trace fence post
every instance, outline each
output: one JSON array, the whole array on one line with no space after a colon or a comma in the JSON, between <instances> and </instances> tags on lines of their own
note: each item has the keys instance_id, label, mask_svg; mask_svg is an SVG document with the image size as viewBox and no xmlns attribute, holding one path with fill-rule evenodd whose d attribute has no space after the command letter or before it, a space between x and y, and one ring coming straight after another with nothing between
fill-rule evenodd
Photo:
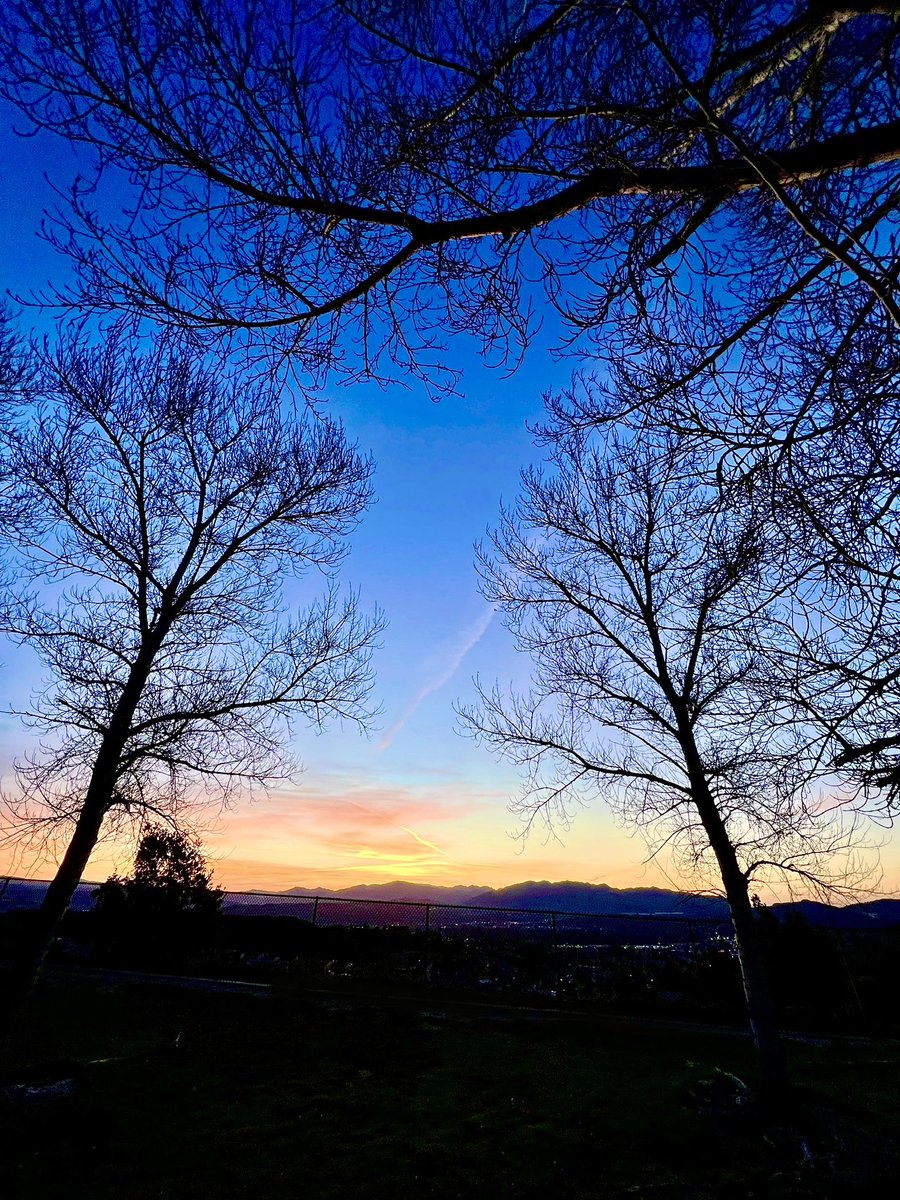
<instances>
[{"instance_id":1,"label":"fence post","mask_svg":"<svg viewBox=\"0 0 900 1200\"><path fill-rule=\"evenodd\" d=\"M691 950L691 959L694 964L697 960L697 947L694 932L693 923L689 917L688 922L688 931Z\"/></svg>"},{"instance_id":2,"label":"fence post","mask_svg":"<svg viewBox=\"0 0 900 1200\"><path fill-rule=\"evenodd\" d=\"M430 903L425 903L425 939L424 962L425 983L429 986L431 975L430 950Z\"/></svg>"},{"instance_id":3,"label":"fence post","mask_svg":"<svg viewBox=\"0 0 900 1200\"><path fill-rule=\"evenodd\" d=\"M317 922L317 917L319 902L319 898L317 895L314 899L314 901L311 922L312 926L315 927Z\"/></svg>"},{"instance_id":4,"label":"fence post","mask_svg":"<svg viewBox=\"0 0 900 1200\"><path fill-rule=\"evenodd\" d=\"M553 953L554 972L556 985L557 1001L559 1000L560 979L558 946L557 927L557 916L556 911L551 911L551 918Z\"/></svg>"},{"instance_id":5,"label":"fence post","mask_svg":"<svg viewBox=\"0 0 900 1200\"><path fill-rule=\"evenodd\" d=\"M831 929L830 934L832 943L836 946L838 954L845 969L847 977L855 1002L857 1008L861 1016L865 1016L865 1009L860 996L856 983L855 978L845 953L843 942L838 931Z\"/></svg>"}]
</instances>

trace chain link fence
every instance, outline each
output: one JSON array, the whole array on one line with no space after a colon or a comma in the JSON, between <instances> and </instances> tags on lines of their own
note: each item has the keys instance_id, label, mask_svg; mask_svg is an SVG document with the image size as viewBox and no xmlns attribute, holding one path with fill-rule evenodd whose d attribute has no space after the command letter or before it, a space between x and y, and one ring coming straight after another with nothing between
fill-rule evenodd
<instances>
[{"instance_id":1,"label":"chain link fence","mask_svg":"<svg viewBox=\"0 0 900 1200\"><path fill-rule=\"evenodd\" d=\"M741 1013L742 999L737 958L729 919L676 913L578 913L558 910L257 892L225 892L219 919L134 920L109 924L94 909L95 884L84 882L76 890L57 950L57 959L146 970L179 971L233 978L293 981L304 987L420 987L550 1005L573 1004L714 1018ZM896 1022L893 1000L900 985L900 929L872 931L814 928L796 920L779 921L762 909L760 921L785 1019L800 1023L853 1028ZM0 877L0 955L8 955L42 901L47 882Z\"/></svg>"}]
</instances>

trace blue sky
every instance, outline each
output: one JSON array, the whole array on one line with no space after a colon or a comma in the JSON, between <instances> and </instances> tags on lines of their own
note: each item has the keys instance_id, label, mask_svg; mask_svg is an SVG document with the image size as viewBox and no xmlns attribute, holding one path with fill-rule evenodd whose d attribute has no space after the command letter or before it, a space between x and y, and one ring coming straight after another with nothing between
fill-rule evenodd
<instances>
[{"instance_id":1,"label":"blue sky","mask_svg":"<svg viewBox=\"0 0 900 1200\"><path fill-rule=\"evenodd\" d=\"M506 807L519 788L516 774L454 731L453 700L472 697L471 677L523 681L528 668L478 592L472 546L496 518L500 502L515 497L519 469L539 456L525 423L540 416L542 391L567 380L573 363L553 361L544 335L532 346L522 367L510 378L483 365L472 342L454 344L446 358L461 371L463 396L431 402L420 385L333 387L324 397L362 448L374 454L376 500L356 534L341 577L360 590L363 607L382 607L389 623L377 661L375 699L384 712L370 738L334 729L318 737L299 730L297 751L305 766L304 776L269 799L206 821L203 837L222 884L249 887L329 886L401 878L498 885L528 878L572 878L626 885L671 884L663 864L642 865L644 845L621 829L602 807L580 813L572 828L549 841L537 831L523 845L518 821ZM0 107L0 138L4 167L0 206L0 288L23 294L66 276L67 263L36 237L43 207L54 202L49 180L64 189L79 167L72 148L44 134L26 140L12 135L12 111ZM22 703L39 676L30 653L4 646L4 703ZM14 787L11 764L26 738L16 719L0 716L0 762L5 790ZM128 863L130 847L103 844L88 871L94 879ZM43 876L50 867L37 856L2 857L0 867ZM22 323L43 333L53 329L47 314L26 309ZM893 844L884 853L893 887L898 857Z\"/></svg>"}]
</instances>

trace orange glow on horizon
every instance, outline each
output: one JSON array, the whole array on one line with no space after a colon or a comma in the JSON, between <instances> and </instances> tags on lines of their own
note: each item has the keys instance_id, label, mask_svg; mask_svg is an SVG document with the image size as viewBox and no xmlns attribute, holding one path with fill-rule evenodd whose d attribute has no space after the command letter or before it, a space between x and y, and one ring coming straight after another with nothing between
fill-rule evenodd
<instances>
[{"instance_id":1,"label":"orange glow on horizon","mask_svg":"<svg viewBox=\"0 0 900 1200\"><path fill-rule=\"evenodd\" d=\"M563 841L542 836L540 828L524 841L515 835L522 829L506 807L506 796L488 790L473 794L447 782L425 787L381 786L352 779L325 777L276 792L266 802L239 804L198 831L216 883L229 890L285 891L292 888L337 890L359 884L405 881L447 886L467 885L496 888L535 879L604 883L617 888L652 886L675 890L703 887L703 882L677 876L664 861L648 860L644 843L621 827L601 804L579 814ZM131 843L101 841L84 876L93 882L130 870L134 848ZM24 853L7 844L0 845L0 873L48 879L56 870L52 854ZM882 849L883 882L878 893L889 894L900 886L900 846L890 843ZM782 893L759 888L765 900L788 898Z\"/></svg>"}]
</instances>

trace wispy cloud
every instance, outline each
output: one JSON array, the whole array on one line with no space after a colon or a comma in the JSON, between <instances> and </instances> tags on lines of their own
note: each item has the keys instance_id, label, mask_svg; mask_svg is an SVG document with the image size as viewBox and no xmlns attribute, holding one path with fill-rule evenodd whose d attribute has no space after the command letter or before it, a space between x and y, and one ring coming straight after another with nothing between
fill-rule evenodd
<instances>
[{"instance_id":1,"label":"wispy cloud","mask_svg":"<svg viewBox=\"0 0 900 1200\"><path fill-rule=\"evenodd\" d=\"M307 885L317 877L335 883L344 875L362 878L428 878L434 881L473 877L474 866L465 866L471 836L465 833L465 822L501 807L505 793L466 789L454 781L418 788L380 786L350 777L310 779L305 788L283 789L263 805L244 805L225 814L217 833L206 840L208 849L217 862L216 878L234 884L250 880L253 886Z\"/></svg>"},{"instance_id":2,"label":"wispy cloud","mask_svg":"<svg viewBox=\"0 0 900 1200\"><path fill-rule=\"evenodd\" d=\"M381 739L379 750L384 751L390 746L399 732L427 697L445 685L455 674L466 657L486 633L493 619L495 611L493 607L487 607L473 623L461 632L457 646L449 661L439 673L420 688L398 718Z\"/></svg>"}]
</instances>

